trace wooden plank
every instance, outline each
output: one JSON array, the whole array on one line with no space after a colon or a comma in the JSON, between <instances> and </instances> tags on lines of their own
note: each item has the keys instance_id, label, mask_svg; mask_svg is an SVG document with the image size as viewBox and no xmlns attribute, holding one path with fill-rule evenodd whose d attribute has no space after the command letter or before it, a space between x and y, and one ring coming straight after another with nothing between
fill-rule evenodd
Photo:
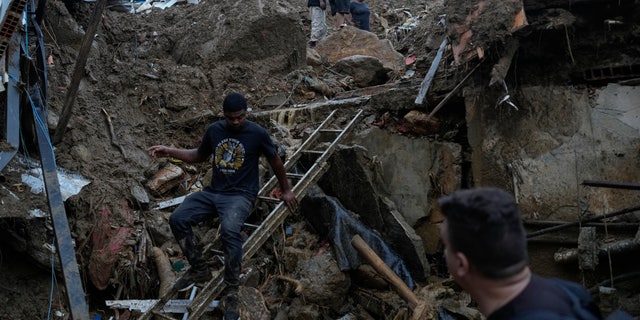
<instances>
[{"instance_id":1,"label":"wooden plank","mask_svg":"<svg viewBox=\"0 0 640 320\"><path fill-rule=\"evenodd\" d=\"M413 310L417 307L419 301L417 297L413 292L395 272L390 268L360 236L356 234L353 237L351 243L353 246L386 281L393 287L408 304L409 308Z\"/></svg>"},{"instance_id":2,"label":"wooden plank","mask_svg":"<svg viewBox=\"0 0 640 320\"><path fill-rule=\"evenodd\" d=\"M107 0L98 0L95 7L86 30L85 35L79 51L77 60L75 65L70 84L67 90L64 103L58 125L54 133L52 143L56 144L61 141L72 113L74 103L79 85L85 73L85 67L90 50L99 24L102 20L102 14L106 6Z\"/></svg>"}]
</instances>

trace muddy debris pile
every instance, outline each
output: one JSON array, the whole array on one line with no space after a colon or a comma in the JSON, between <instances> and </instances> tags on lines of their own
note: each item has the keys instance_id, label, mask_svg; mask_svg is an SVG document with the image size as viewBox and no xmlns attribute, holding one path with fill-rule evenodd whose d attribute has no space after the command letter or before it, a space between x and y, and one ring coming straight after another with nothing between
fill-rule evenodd
<instances>
[{"instance_id":1,"label":"muddy debris pile","mask_svg":"<svg viewBox=\"0 0 640 320\"><path fill-rule=\"evenodd\" d=\"M613 304L639 314L633 264L611 262L607 242L620 244L617 259L637 250L634 217L622 216L615 227L594 220L591 259L585 263L584 242L568 231L562 238L549 237L543 227L563 224L637 204L640 196L568 183L594 177L623 178L637 174L638 121L633 104L638 96L635 69L610 66L637 66L639 35L633 22L640 9L626 0L617 5L585 0L574 3L508 0L366 1L371 9L371 33L353 27L333 28L334 18L327 11L329 35L308 49L310 22L306 1L149 1L106 6L91 44L68 123L61 123L81 45L97 4L93 2L49 0L42 25L47 76L46 120L50 134L61 130L63 139L52 147L59 172L72 175L71 182L89 181L63 198L80 275L92 317L131 319L141 318L189 267L169 228L168 217L185 196L210 184L211 164L189 164L173 159L152 160L146 149L156 144L195 149L209 123L222 118L221 101L228 92L241 92L249 99L250 119L269 129L283 159L291 159L304 145L311 155L331 145L332 157L323 160L316 178L305 190L300 211L285 216L259 238L260 226L275 210L277 190L258 203L243 229L252 255L243 262L240 310L242 319L397 319L482 318L471 298L447 278L438 226L443 218L435 202L441 196L470 186L493 185L513 192L531 229L542 229L540 243L554 245L531 254L534 271L586 282L593 288L614 276L603 270L607 260L626 281ZM1 151L16 153L0 174L1 279L0 319L41 318L50 310L57 319L72 318L62 277L49 278L64 271L55 250L55 227L46 193L24 181L43 179L37 171L39 148L32 118L22 113L20 150L0 139ZM194 228L216 277L225 265L216 218ZM334 133L356 120L340 144L321 143L313 150L304 144L329 117ZM202 318L220 319L219 296L214 294ZM357 233L375 254L360 252L351 244ZM315 170L312 157L299 157L300 170ZM272 175L266 162L260 166L263 185ZM34 261L35 269L29 269L12 259ZM179 300L191 299L189 292L172 298ZM377 267L366 256L393 270Z\"/></svg>"}]
</instances>

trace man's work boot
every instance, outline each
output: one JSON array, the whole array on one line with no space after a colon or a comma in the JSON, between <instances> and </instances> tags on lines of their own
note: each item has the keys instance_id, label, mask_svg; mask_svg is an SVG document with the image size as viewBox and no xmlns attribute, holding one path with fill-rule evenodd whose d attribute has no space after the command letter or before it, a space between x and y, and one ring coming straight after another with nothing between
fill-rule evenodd
<instances>
[{"instance_id":1,"label":"man's work boot","mask_svg":"<svg viewBox=\"0 0 640 320\"><path fill-rule=\"evenodd\" d=\"M240 320L239 309L239 304L238 293L236 290L235 292L231 292L225 297L224 302L224 307L225 311L224 315L223 320Z\"/></svg>"},{"instance_id":2,"label":"man's work boot","mask_svg":"<svg viewBox=\"0 0 640 320\"><path fill-rule=\"evenodd\" d=\"M211 279L212 277L211 271L208 266L204 263L200 263L199 265L193 266L180 278L176 282L173 287L176 291L182 292L190 289L196 284L205 282Z\"/></svg>"},{"instance_id":3,"label":"man's work boot","mask_svg":"<svg viewBox=\"0 0 640 320\"><path fill-rule=\"evenodd\" d=\"M195 284L204 282L212 278L211 271L207 264L202 257L202 253L195 235L190 235L178 241L178 243L187 259L191 265L191 267L182 277L178 279L173 288L178 291L185 291L193 287Z\"/></svg>"}]
</instances>

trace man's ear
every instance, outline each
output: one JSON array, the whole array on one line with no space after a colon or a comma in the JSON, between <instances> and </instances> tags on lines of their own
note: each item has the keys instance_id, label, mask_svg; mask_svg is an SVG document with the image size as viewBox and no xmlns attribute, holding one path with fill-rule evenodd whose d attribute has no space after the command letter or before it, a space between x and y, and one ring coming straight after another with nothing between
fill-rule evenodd
<instances>
[{"instance_id":1,"label":"man's ear","mask_svg":"<svg viewBox=\"0 0 640 320\"><path fill-rule=\"evenodd\" d=\"M450 271L452 272L458 277L462 277L468 274L469 272L469 262L465 254L459 251L455 253L456 261L454 266L452 266L456 269Z\"/></svg>"}]
</instances>

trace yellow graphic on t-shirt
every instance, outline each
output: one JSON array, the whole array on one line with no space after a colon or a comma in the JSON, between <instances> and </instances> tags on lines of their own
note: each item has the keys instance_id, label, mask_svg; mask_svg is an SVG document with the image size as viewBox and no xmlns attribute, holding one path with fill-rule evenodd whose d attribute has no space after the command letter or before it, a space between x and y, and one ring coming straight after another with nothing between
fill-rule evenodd
<instances>
[{"instance_id":1,"label":"yellow graphic on t-shirt","mask_svg":"<svg viewBox=\"0 0 640 320\"><path fill-rule=\"evenodd\" d=\"M227 174L231 174L236 172L240 168L244 162L245 154L245 148L239 140L231 138L226 138L219 142L215 149L214 158L214 165L218 168L220 172Z\"/></svg>"}]
</instances>

